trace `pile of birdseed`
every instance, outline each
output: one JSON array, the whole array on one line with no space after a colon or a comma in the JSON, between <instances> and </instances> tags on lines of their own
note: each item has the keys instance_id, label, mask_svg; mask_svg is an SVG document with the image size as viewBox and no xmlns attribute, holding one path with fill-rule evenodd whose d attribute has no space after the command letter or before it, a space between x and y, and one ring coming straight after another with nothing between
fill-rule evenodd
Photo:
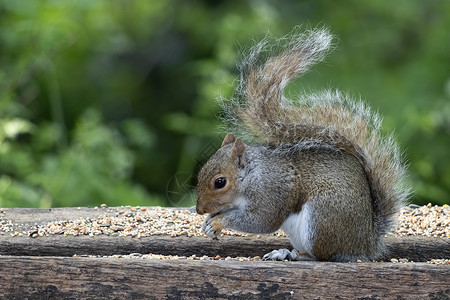
<instances>
[{"instance_id":1,"label":"pile of birdseed","mask_svg":"<svg viewBox=\"0 0 450 300\"><path fill-rule=\"evenodd\" d=\"M124 207L118 208L115 215L100 215L96 219L90 218L85 218L70 220L55 221L50 223L37 226L29 235L33 237L42 236L47 236L53 234L59 234L75 236L82 235L88 235L92 236L97 235L128 236L140 238L155 235L162 235L179 236L183 235L190 236L196 236L201 235L201 217L186 210L172 210L156 207L150 209L143 207Z\"/></svg>"},{"instance_id":2,"label":"pile of birdseed","mask_svg":"<svg viewBox=\"0 0 450 300\"><path fill-rule=\"evenodd\" d=\"M71 220L57 220L44 224L37 225L26 231L14 231L15 225L9 220L0 220L0 234L8 233L12 236L28 235L33 238L57 234L69 236L87 235L92 236L98 235L127 236L138 238L156 235L185 236L205 236L201 229L205 217L185 209L176 209L157 207L119 207L108 213L98 208L99 216L95 218L82 218ZM445 237L450 238L450 205L434 206L430 204L426 206L412 205L402 208L398 218L397 226L391 232L401 236L410 235L423 235L433 237ZM252 235L229 230L224 230L221 235L248 236ZM280 230L271 235L280 236L287 236ZM106 209L106 204L101 206Z\"/></svg>"},{"instance_id":3,"label":"pile of birdseed","mask_svg":"<svg viewBox=\"0 0 450 300\"><path fill-rule=\"evenodd\" d=\"M19 233L19 235L26 234L32 237L47 236L53 234L59 234L69 236L87 235L92 236L98 235L127 236L139 238L157 235L169 235L173 237L180 236L205 236L202 230L202 225L204 217L186 210L177 210L158 207L147 208L145 207L122 207L117 209L115 216L107 215L101 215L95 219L89 218L84 218L72 220L60 220L37 226L26 233ZM250 235L229 230L224 230L222 235L250 236Z\"/></svg>"},{"instance_id":4,"label":"pile of birdseed","mask_svg":"<svg viewBox=\"0 0 450 300\"><path fill-rule=\"evenodd\" d=\"M423 235L431 237L445 237L450 238L450 205L436 206L429 204L425 206L419 206L411 204L413 205L402 208L397 225L393 232L394 233L401 236L410 235Z\"/></svg>"}]
</instances>

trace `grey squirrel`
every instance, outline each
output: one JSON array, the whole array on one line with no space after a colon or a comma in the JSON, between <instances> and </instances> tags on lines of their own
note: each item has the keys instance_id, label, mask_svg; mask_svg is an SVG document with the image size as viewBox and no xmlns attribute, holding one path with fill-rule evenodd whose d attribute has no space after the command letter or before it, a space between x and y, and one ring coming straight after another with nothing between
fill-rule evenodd
<instances>
[{"instance_id":1,"label":"grey squirrel","mask_svg":"<svg viewBox=\"0 0 450 300\"><path fill-rule=\"evenodd\" d=\"M381 118L361 102L352 101L348 96L336 91L325 91L310 95L305 95L294 101L286 99L283 92L286 85L324 57L332 45L332 36L327 29L302 30L296 27L291 33L275 41L275 47L281 45L277 53L269 43L267 38L253 47L239 67L241 73L236 94L233 99L222 102L225 114L225 123L250 141L246 143L232 134L227 134L220 149L208 160L199 173L198 178L196 211L200 214L210 213L202 227L208 236L216 237L224 227L250 233L270 233L282 228L289 237L295 250L279 249L265 255L263 259L280 260L288 259L293 260L311 259L335 261L377 260L386 252L383 239L392 224L394 216L407 199L410 191L404 180L406 167L392 136L382 137L380 133Z\"/></svg>"}]
</instances>

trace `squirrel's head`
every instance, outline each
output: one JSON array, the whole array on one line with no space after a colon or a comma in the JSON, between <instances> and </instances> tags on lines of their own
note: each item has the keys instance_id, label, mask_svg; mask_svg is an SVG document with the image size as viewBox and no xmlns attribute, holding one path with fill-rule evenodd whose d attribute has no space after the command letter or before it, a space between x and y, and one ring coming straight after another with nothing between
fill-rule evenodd
<instances>
[{"instance_id":1,"label":"squirrel's head","mask_svg":"<svg viewBox=\"0 0 450 300\"><path fill-rule=\"evenodd\" d=\"M229 133L224 139L221 147L208 161L203 167L198 175L197 198L197 203L196 207L197 213L201 214L208 213L213 214L229 207L235 201L237 194L237 183L239 176L240 170L244 168L246 164L246 147L240 138L236 139L233 134Z\"/></svg>"}]
</instances>

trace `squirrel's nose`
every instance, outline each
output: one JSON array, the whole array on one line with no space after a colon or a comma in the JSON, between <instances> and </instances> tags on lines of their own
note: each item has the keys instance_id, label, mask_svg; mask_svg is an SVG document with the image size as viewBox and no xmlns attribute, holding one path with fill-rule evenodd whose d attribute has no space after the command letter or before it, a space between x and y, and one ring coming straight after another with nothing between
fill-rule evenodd
<instances>
[{"instance_id":1,"label":"squirrel's nose","mask_svg":"<svg viewBox=\"0 0 450 300\"><path fill-rule=\"evenodd\" d=\"M203 209L199 207L198 203L197 202L196 208L196 212L201 215L205 213L204 212Z\"/></svg>"}]
</instances>

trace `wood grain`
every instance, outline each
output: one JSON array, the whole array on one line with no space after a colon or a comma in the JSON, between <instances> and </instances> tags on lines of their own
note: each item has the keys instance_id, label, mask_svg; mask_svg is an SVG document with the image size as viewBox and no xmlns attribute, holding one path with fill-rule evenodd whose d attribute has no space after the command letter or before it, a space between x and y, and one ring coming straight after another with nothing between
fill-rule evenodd
<instances>
[{"instance_id":1,"label":"wood grain","mask_svg":"<svg viewBox=\"0 0 450 300\"><path fill-rule=\"evenodd\" d=\"M201 237L172 237L162 235L142 238L120 237L101 235L92 237L86 236L71 236L54 235L46 237L32 238L25 236L20 237L0 236L0 255L31 256L61 256L86 255L106 255L139 253L146 254L150 253L168 255L190 256L194 254L198 256L214 256L219 255L223 257L250 256L261 256L275 249L286 248L291 248L289 240L285 238L268 236L238 237L225 236L218 240ZM450 239L419 237L388 237L387 242L389 252L384 259L388 261L392 258L405 258L417 262L431 259L450 258Z\"/></svg>"},{"instance_id":2,"label":"wood grain","mask_svg":"<svg viewBox=\"0 0 450 300\"><path fill-rule=\"evenodd\" d=\"M22 257L0 256L0 297L12 299L90 299L95 298L122 299L326 299L331 298L352 299L449 299L450 295L450 268L420 263L407 264L367 263L279 262L191 261L96 258L46 257Z\"/></svg>"}]
</instances>

